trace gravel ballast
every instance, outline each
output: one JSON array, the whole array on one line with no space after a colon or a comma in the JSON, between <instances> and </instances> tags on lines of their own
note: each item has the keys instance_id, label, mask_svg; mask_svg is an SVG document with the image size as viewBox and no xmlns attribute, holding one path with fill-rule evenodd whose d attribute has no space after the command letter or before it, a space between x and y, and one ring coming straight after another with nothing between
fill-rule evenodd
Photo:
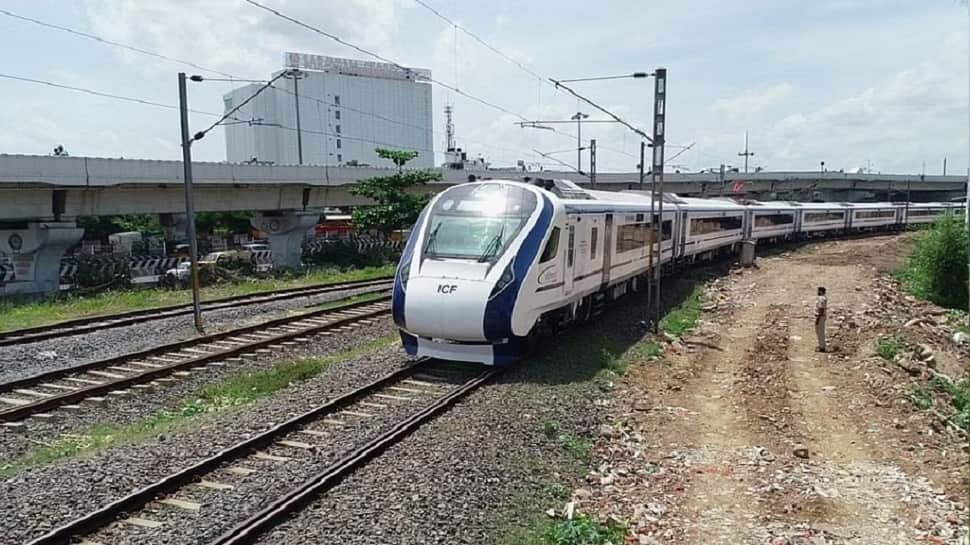
<instances>
[{"instance_id":1,"label":"gravel ballast","mask_svg":"<svg viewBox=\"0 0 970 545\"><path fill-rule=\"evenodd\" d=\"M49 371L65 368L84 363L108 358L197 337L191 314L77 335L71 335L25 344L0 347L0 382L7 382ZM320 304L372 291L374 288L361 288L275 302L249 305L205 312L203 318L208 334L258 323L308 310L306 306Z\"/></svg>"},{"instance_id":2,"label":"gravel ballast","mask_svg":"<svg viewBox=\"0 0 970 545\"><path fill-rule=\"evenodd\" d=\"M611 381L604 350L615 353L641 339L642 302L631 299L590 325L567 331L543 347L541 361L530 361L501 375L373 461L296 516L263 538L266 543L312 542L367 543L488 543L536 513L563 506L536 501L539 490L552 484L568 484L582 473L586 460L567 445L570 441L588 444L593 439L609 401ZM0 511L13 514L0 522L0 543L17 543L56 526L313 406L407 363L398 346L333 366L328 372L258 403L204 422L195 431L178 433L138 445L114 448L87 458L72 459L25 471L5 481L0 497ZM207 491L190 497L203 502L204 516L164 508L164 515L191 518L192 535L143 533L148 542L193 543L226 529L242 516L235 505L216 500ZM273 499L290 481L285 478L259 484L260 497L248 499L254 509ZM111 543L123 543L115 526L101 531ZM511 498L526 498L526 504L509 513Z\"/></svg>"},{"instance_id":3,"label":"gravel ballast","mask_svg":"<svg viewBox=\"0 0 970 545\"><path fill-rule=\"evenodd\" d=\"M0 482L0 512L5 513L0 522L0 544L20 543L154 481L326 401L374 380L406 364L407 360L397 344L385 349L333 364L322 374L250 405L201 419L191 429L157 437L143 443L116 447L97 453L24 470ZM347 335L363 344L368 339L357 331ZM388 332L386 324L380 332Z\"/></svg>"},{"instance_id":4,"label":"gravel ballast","mask_svg":"<svg viewBox=\"0 0 970 545\"><path fill-rule=\"evenodd\" d=\"M313 336L311 342L282 351L249 359L245 357L240 363L209 367L193 372L189 377L178 377L174 382L162 383L150 391L132 390L131 394L123 398L108 397L102 405L81 401L79 409L56 409L52 411L54 418L47 420L32 418L26 420L22 430L17 431L7 430L0 431L0 460L13 458L67 433L79 431L96 424L125 424L136 422L161 410L173 408L204 385L211 384L242 373L270 369L276 363L300 358L326 356L363 345L376 339L393 335L395 330L389 319L382 319L379 323L372 325L357 325L352 331Z\"/></svg>"}]
</instances>

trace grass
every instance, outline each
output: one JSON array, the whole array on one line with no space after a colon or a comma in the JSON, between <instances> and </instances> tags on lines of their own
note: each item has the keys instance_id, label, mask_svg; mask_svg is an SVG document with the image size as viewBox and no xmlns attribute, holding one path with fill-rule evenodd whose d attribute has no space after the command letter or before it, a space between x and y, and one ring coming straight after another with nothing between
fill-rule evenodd
<instances>
[{"instance_id":1,"label":"grass","mask_svg":"<svg viewBox=\"0 0 970 545\"><path fill-rule=\"evenodd\" d=\"M894 337L892 338L881 338L876 341L876 352L879 356L888 361L893 361L899 352L905 348L905 343L900 337Z\"/></svg>"},{"instance_id":2,"label":"grass","mask_svg":"<svg viewBox=\"0 0 970 545\"><path fill-rule=\"evenodd\" d=\"M676 308L672 310L661 320L660 324L662 331L674 336L679 337L695 326L698 319L702 313L703 299L703 286L697 286L685 300Z\"/></svg>"},{"instance_id":3,"label":"grass","mask_svg":"<svg viewBox=\"0 0 970 545\"><path fill-rule=\"evenodd\" d=\"M12 301L0 302L0 331L32 327L76 318L187 303L191 302L191 292L187 290L172 290L160 288L147 288L121 291L110 291L88 296L77 296L71 295L36 301ZM241 282L222 284L206 287L201 290L203 300L207 300L324 283L334 283L369 279L393 275L394 265L344 271L329 269L318 269L299 276L284 276L266 279L251 279Z\"/></svg>"},{"instance_id":4,"label":"grass","mask_svg":"<svg viewBox=\"0 0 970 545\"><path fill-rule=\"evenodd\" d=\"M359 347L318 358L304 358L278 363L268 370L244 373L202 387L173 408L161 410L140 420L126 424L108 423L96 424L79 433L67 434L11 460L0 466L0 478L34 466L46 464L62 459L95 452L120 445L136 443L152 437L184 429L193 421L202 416L224 412L270 396L291 385L305 381L322 373L332 364L384 348L397 340L395 335L374 340Z\"/></svg>"}]
</instances>

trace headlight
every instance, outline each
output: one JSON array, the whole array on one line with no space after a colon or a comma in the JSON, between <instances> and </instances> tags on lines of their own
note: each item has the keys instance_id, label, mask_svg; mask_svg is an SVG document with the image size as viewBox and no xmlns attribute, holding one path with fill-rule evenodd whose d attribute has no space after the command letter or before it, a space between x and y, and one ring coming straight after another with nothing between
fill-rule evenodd
<instances>
[{"instance_id":1,"label":"headlight","mask_svg":"<svg viewBox=\"0 0 970 545\"><path fill-rule=\"evenodd\" d=\"M406 289L409 277L411 262L411 260L406 261L399 266L398 275L399 280L401 284L402 290L406 292Z\"/></svg>"},{"instance_id":2,"label":"headlight","mask_svg":"<svg viewBox=\"0 0 970 545\"><path fill-rule=\"evenodd\" d=\"M505 269L495 286L490 293L489 299L492 299L505 289L514 279L514 273L513 269L514 259Z\"/></svg>"}]
</instances>

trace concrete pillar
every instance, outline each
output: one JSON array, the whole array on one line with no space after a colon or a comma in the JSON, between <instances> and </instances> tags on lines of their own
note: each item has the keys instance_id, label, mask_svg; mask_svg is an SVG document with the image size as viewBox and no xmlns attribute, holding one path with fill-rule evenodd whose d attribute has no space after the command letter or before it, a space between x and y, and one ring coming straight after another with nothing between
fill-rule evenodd
<instances>
[{"instance_id":1,"label":"concrete pillar","mask_svg":"<svg viewBox=\"0 0 970 545\"><path fill-rule=\"evenodd\" d=\"M321 212L282 212L273 214L266 212L257 213L251 220L253 227L261 231L267 235L273 256L273 265L277 268L284 268L297 269L301 268L302 246L308 229L317 223Z\"/></svg>"},{"instance_id":2,"label":"concrete pillar","mask_svg":"<svg viewBox=\"0 0 970 545\"><path fill-rule=\"evenodd\" d=\"M65 251L80 240L84 231L76 226L74 221L68 222L29 222L11 227L0 228L0 295L55 293L59 291L60 281L60 261Z\"/></svg>"}]
</instances>

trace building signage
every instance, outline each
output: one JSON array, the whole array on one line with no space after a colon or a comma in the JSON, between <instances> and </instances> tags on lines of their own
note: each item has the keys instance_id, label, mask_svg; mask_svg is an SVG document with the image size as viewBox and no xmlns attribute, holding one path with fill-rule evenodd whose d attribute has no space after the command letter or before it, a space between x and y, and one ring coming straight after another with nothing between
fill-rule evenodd
<instances>
[{"instance_id":1,"label":"building signage","mask_svg":"<svg viewBox=\"0 0 970 545\"><path fill-rule=\"evenodd\" d=\"M329 72L346 75L390 79L421 81L429 81L431 77L431 70L405 67L394 64L331 57L304 53L286 52L284 56L284 66L289 69L293 68L298 69Z\"/></svg>"}]
</instances>

